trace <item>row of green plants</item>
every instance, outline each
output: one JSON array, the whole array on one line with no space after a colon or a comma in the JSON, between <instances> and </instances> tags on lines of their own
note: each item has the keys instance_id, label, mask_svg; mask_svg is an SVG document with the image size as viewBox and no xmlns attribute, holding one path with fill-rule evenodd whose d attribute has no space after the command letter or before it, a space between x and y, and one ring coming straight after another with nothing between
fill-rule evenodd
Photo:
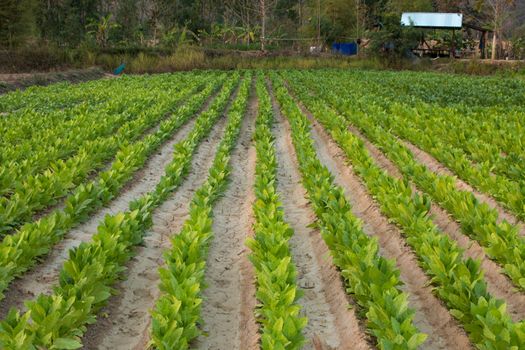
<instances>
[{"instance_id":1,"label":"row of green plants","mask_svg":"<svg viewBox=\"0 0 525 350\"><path fill-rule=\"evenodd\" d=\"M219 76L216 80L211 82L203 91L197 94L174 112L172 117L162 122L156 132L133 144L123 146L116 156L109 169L101 173L99 177L88 183L79 185L65 200L64 209L56 209L49 214L36 221L22 226L16 233L6 236L0 244L0 300L4 297L3 293L14 278L22 274L36 263L38 259L48 253L50 249L66 235L69 230L88 219L90 215L103 206L109 203L132 177L137 170L143 167L148 157L159 148L161 144L168 140L174 132L194 115L209 96L224 80L224 76Z\"/></svg>"},{"instance_id":2,"label":"row of green plants","mask_svg":"<svg viewBox=\"0 0 525 350\"><path fill-rule=\"evenodd\" d=\"M501 153L485 154L501 162L508 163L510 168L514 159L524 152L525 136L521 120L524 111L523 104L523 85L519 80L511 79L477 78L427 74L377 72L344 72L326 71L321 77L324 80L336 80L352 87L348 92L350 98L377 97L378 99L370 101L374 105L379 105L388 110L390 106L398 104L413 107L418 114L424 114L424 118L417 118L420 125L431 130L441 123L445 123L444 131L448 131L448 136L457 135L450 138L456 148L461 148L466 152L477 149L474 145L479 143L481 148L491 145L499 146ZM411 120L411 115L404 115Z\"/></svg>"},{"instance_id":3,"label":"row of green plants","mask_svg":"<svg viewBox=\"0 0 525 350\"><path fill-rule=\"evenodd\" d=\"M4 196L11 196L21 184L30 177L41 173L46 170L54 170L53 162L64 161L80 152L81 149L94 143L94 141L109 137L119 130L122 126L128 124L137 117L140 111L138 104L125 112L107 118L105 123L101 123L97 120L90 121L89 125L76 126L66 129L75 131L54 139L52 144L42 139L36 141L22 140L14 147L4 147L13 153L8 155L4 153L5 158L12 159L4 161L0 167L0 183L2 187L1 192ZM144 101L145 109L151 103ZM30 147L35 147L31 152L26 151ZM42 135L49 135L45 130ZM34 144L41 145L37 148Z\"/></svg>"},{"instance_id":4,"label":"row of green plants","mask_svg":"<svg viewBox=\"0 0 525 350\"><path fill-rule=\"evenodd\" d=\"M105 117L98 115L99 111L105 114L109 112L115 113L124 111L133 100L140 98L145 102L155 96L152 92L157 89L159 84L164 85L167 80L166 76L152 78L153 82L142 78L102 80L95 84L78 84L71 88L63 87L60 94L51 94L45 89L32 93L25 91L20 93L19 99L26 103L16 109L17 103L13 101L12 105L7 102L12 94L0 96L0 101L6 104L4 110L0 110L2 114L0 125L1 134L0 143L5 146L17 146L15 150L20 148L28 150L33 149L26 144L33 138L38 138L40 147L53 145L57 140L73 132L76 127L88 123L90 127L94 126L93 121L104 123ZM2 148L0 152L2 161L13 160L19 160L13 150ZM86 113L93 113L89 119L84 118ZM134 92L129 94L130 88ZM36 105L34 101L40 101Z\"/></svg>"},{"instance_id":5,"label":"row of green plants","mask_svg":"<svg viewBox=\"0 0 525 350\"><path fill-rule=\"evenodd\" d=\"M188 88L182 89L174 83L174 89L169 88L157 94L159 100L152 107L141 110L140 104L135 106L136 110L139 114L136 118L125 124L109 137L101 137L87 143L73 156L65 160L61 159L49 164L49 169L41 173L29 176L21 181L13 180L14 186L14 192L9 196L0 197L0 234L5 234L31 219L36 212L56 203L61 198L67 195L70 191L81 183L91 174L103 167L107 161L113 157L122 146L133 142L149 129L156 125L182 101L189 97L201 84L201 80L196 80L195 85L191 84Z\"/></svg>"},{"instance_id":6,"label":"row of green plants","mask_svg":"<svg viewBox=\"0 0 525 350\"><path fill-rule=\"evenodd\" d=\"M6 131L1 138L3 145L0 149L0 182L1 186L0 194L11 195L17 183L46 169L55 170L51 162L66 159L78 152L84 146L99 138L110 136L123 124L135 119L145 110L151 107L157 100L159 94L175 85L185 86L178 80L174 80L175 84L170 84L170 79L165 78L156 80L156 85L142 84L138 81L130 82L130 86L117 86L110 93L104 89L71 108L59 109L43 112L39 109L30 109L16 115L10 115L3 118L0 124ZM102 94L109 96L113 100L103 103L96 103L96 99ZM133 89L133 93L129 94L128 89ZM16 119L16 123L8 122Z\"/></svg>"},{"instance_id":7,"label":"row of green plants","mask_svg":"<svg viewBox=\"0 0 525 350\"><path fill-rule=\"evenodd\" d=\"M379 96L388 96L394 99L398 99L410 105L420 102L430 103L439 106L482 110L493 107L503 107L508 110L523 109L525 101L523 93L525 86L523 79L516 79L512 77L500 77L496 76L480 77L465 75L459 75L443 74L439 72L394 71L332 70L324 70L320 77L329 76L345 76L357 86L366 90L371 88L376 89Z\"/></svg>"},{"instance_id":8,"label":"row of green plants","mask_svg":"<svg viewBox=\"0 0 525 350\"><path fill-rule=\"evenodd\" d=\"M360 314L366 318L366 327L375 338L379 349L417 349L425 340L427 335L420 333L414 324L414 311L408 307L408 295L401 290L402 283L399 277L400 273L394 262L379 255L379 246L376 238L369 237L362 229L362 222L353 214L351 205L344 194L344 190L335 184L333 176L319 160L310 133L311 124L306 116L302 113L284 85L281 77L274 73L271 78L281 110L290 122L292 139L296 150L299 166L308 196L317 216L316 224L330 250L335 265L339 268L344 279L347 290L355 299L360 308Z\"/></svg>"},{"instance_id":9,"label":"row of green plants","mask_svg":"<svg viewBox=\"0 0 525 350\"><path fill-rule=\"evenodd\" d=\"M106 303L114 291L111 287L117 279L124 275L125 265L133 255L133 247L141 243L145 232L152 224L151 216L154 209L164 202L181 183L190 170L192 157L198 145L209 133L216 122L220 118L237 83L239 77L237 74L228 79L216 99L207 111L203 112L197 119L193 129L186 139L175 145L173 159L166 167L165 174L153 190L131 202L128 211L106 216L99 226L96 233L90 242L84 242L69 252L69 258L63 265L59 278L59 284L55 286L52 295L40 295L35 299L26 302L27 311L22 314L17 309L11 309L7 317L0 324L0 346L9 349L76 349L82 347L81 338L89 324L96 322L97 311Z\"/></svg>"},{"instance_id":10,"label":"row of green plants","mask_svg":"<svg viewBox=\"0 0 525 350\"><path fill-rule=\"evenodd\" d=\"M199 326L203 323L201 316L202 292L205 285L204 279L209 245L214 237L212 229L212 214L214 203L223 191L227 183L230 172L230 155L239 134L242 121L246 108L251 79L251 73L246 73L241 84L237 96L228 113L228 120L224 135L219 145L206 182L197 190L190 204L189 217L185 222L180 232L171 238L171 248L164 253L165 266L159 268L161 296L156 300L154 310L152 310L151 339L151 344L154 348L163 350L182 349L187 349L191 341L200 335L202 331ZM176 151L183 156L188 153L190 145L182 144Z\"/></svg>"},{"instance_id":11,"label":"row of green plants","mask_svg":"<svg viewBox=\"0 0 525 350\"><path fill-rule=\"evenodd\" d=\"M521 219L525 219L525 182L520 171L525 137L520 120L515 120L516 116L523 115L524 110L519 106L515 107L502 105L503 110L494 114L502 117L491 117L494 108L483 109L473 106L466 106L450 108L439 108L434 105L426 105L418 102L415 106L410 106L409 99L405 100L390 96L383 97L382 90L386 82L378 83L379 88L369 88L373 83L368 82L362 86L356 86L355 82L349 83L347 77L343 79L332 74L328 76L326 82L335 81L345 87L351 87L346 97L353 100L361 109L371 115L378 115L378 120L385 129L390 129L398 136L411 142L433 156L453 171L461 178L479 190L490 195L500 202ZM512 176L502 176L495 172L495 164L488 161L488 156L481 162L473 162L462 148L454 147L453 143L441 138L438 134L434 132L434 127L428 128L423 125L435 124L431 119L446 119L447 129L458 129L458 126L450 125L450 121L459 118L464 118L463 114L472 113L472 109L477 111L468 128L474 129L478 118L488 118L493 130L501 130L488 133L490 141L502 140L501 134L513 135L511 144L515 145L514 150L504 147L495 151L497 157L508 158L507 167ZM515 121L501 122L506 119ZM483 145L478 146L481 150Z\"/></svg>"},{"instance_id":12,"label":"row of green plants","mask_svg":"<svg viewBox=\"0 0 525 350\"><path fill-rule=\"evenodd\" d=\"M117 89L135 81L140 81L145 84L148 84L148 80L155 77L122 76L117 79L100 79L88 81L78 84L65 81L56 83L45 87L36 85L27 88L23 90L17 90L0 96L0 112L7 113L13 115L32 110L44 112L55 111L58 109L67 109L85 101L87 97L93 98L94 102L106 102L110 100L110 94L113 89Z\"/></svg>"},{"instance_id":13,"label":"row of green plants","mask_svg":"<svg viewBox=\"0 0 525 350\"><path fill-rule=\"evenodd\" d=\"M411 151L387 130L381 127L375 118L382 113L378 110L373 116L358 110L352 102L336 93L331 85L320 85L309 76L300 76L296 74L289 74L294 88L301 98L315 100L319 103L325 102L341 114L351 123L356 126L390 158L398 167L402 174L443 207L458 221L463 232L481 244L485 249L489 257L500 264L505 272L519 289L525 290L525 239L519 235L519 227L511 224L504 220L499 223L498 212L484 203L479 202L472 192L457 189L456 179L451 176L436 174L415 159ZM318 97L311 95L309 89L316 92Z\"/></svg>"},{"instance_id":14,"label":"row of green plants","mask_svg":"<svg viewBox=\"0 0 525 350\"><path fill-rule=\"evenodd\" d=\"M523 172L525 170L523 154L525 150L522 143L525 139L517 135L523 134L523 128L520 123L508 122L508 128L501 127L499 123L494 121L482 122L487 113L476 113L476 118L468 117L454 109L435 109L432 105L422 104L409 108L402 104L396 103L386 107L389 111L402 119L408 118L410 126L418 129L422 133L431 134L433 139L438 139L446 148L447 152L456 154L469 161L485 175L494 175L497 181L503 180L508 184L525 188ZM506 139L510 140L503 145L501 141ZM509 128L513 132L507 132Z\"/></svg>"},{"instance_id":15,"label":"row of green plants","mask_svg":"<svg viewBox=\"0 0 525 350\"><path fill-rule=\"evenodd\" d=\"M256 199L253 205L253 210L255 221L253 226L254 232L254 237L247 240L246 244L252 251L249 257L255 269L256 285L256 297L258 301L256 312L256 320L260 323L261 343L261 348L266 350L281 349L300 349L306 342L302 331L307 323L307 318L300 315L301 307L298 302L303 292L297 288L297 270L293 262L288 242L294 233L292 229L285 220L276 186L277 164L276 153L274 145L275 141L271 129L273 122L273 114L271 100L265 85L265 77L258 73L256 85L259 112L257 117L254 137L257 157L255 172L255 191Z\"/></svg>"},{"instance_id":16,"label":"row of green plants","mask_svg":"<svg viewBox=\"0 0 525 350\"><path fill-rule=\"evenodd\" d=\"M525 167L524 146L509 137L507 132L492 121L487 122L479 118L473 119L449 109L437 111L431 106L419 104L411 112L417 111L419 117L411 118L415 126L425 132L432 133L444 143L464 152L472 162L486 166L490 172L500 175L517 182L523 182L525 178ZM525 130L520 123L513 123L514 133L524 134ZM510 140L503 145L501 141L506 139Z\"/></svg>"},{"instance_id":17,"label":"row of green plants","mask_svg":"<svg viewBox=\"0 0 525 350\"><path fill-rule=\"evenodd\" d=\"M389 114L387 118L383 118L382 122L385 128L390 129L398 136L411 142L436 158L461 178L479 190L492 196L521 219L525 219L525 187L523 182L516 182L492 172L492 167L486 163L481 163L475 164L460 150L453 147L440 139L435 135L429 132L425 132L415 127L408 121L405 118L407 111L402 113L394 112Z\"/></svg>"},{"instance_id":18,"label":"row of green plants","mask_svg":"<svg viewBox=\"0 0 525 350\"><path fill-rule=\"evenodd\" d=\"M453 240L439 230L430 217L430 200L425 196L421 196L411 190L410 185L407 181L397 179L389 175L377 165L360 140L347 129L348 123L344 118L329 108L320 100L304 96L302 101L328 131L347 156L353 167L379 205L384 214L401 228L406 240L418 257L420 265L431 278L430 282L434 285L436 295L444 301L451 313L463 326L473 344L480 349L519 349L525 342L525 324L521 322L514 322L507 311L505 302L495 298L487 290L487 285L480 267L480 261L464 257L463 252Z\"/></svg>"}]
</instances>

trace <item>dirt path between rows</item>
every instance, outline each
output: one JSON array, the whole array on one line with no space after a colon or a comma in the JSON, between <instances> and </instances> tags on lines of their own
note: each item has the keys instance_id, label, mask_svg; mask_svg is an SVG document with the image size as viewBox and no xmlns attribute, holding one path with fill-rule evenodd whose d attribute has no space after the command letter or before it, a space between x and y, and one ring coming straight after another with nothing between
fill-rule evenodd
<instances>
[{"instance_id":1,"label":"dirt path between rows","mask_svg":"<svg viewBox=\"0 0 525 350\"><path fill-rule=\"evenodd\" d=\"M228 186L222 197L217 202L213 211L214 216L212 229L214 233L214 238L210 245L205 276L205 280L208 286L203 292L203 298L202 317L204 321L203 330L206 335L198 338L192 347L196 349L220 350L227 349L245 349L256 346L257 339L250 340L241 335L241 331L256 334L253 330L257 329L254 318L247 321L246 317L254 311L244 309L248 304L243 301L243 294L240 288L250 282L241 280L247 277L245 268L247 260L245 241L252 229L253 219L251 207L254 200L253 186L256 154L252 139L255 124L255 114L252 107L244 117L241 127L240 135L231 157L230 162L232 169ZM241 345L241 339L247 343Z\"/></svg>"},{"instance_id":2,"label":"dirt path between rows","mask_svg":"<svg viewBox=\"0 0 525 350\"><path fill-rule=\"evenodd\" d=\"M455 178L456 187L460 190L471 192L481 203L485 203L498 212L498 222L505 220L519 227L520 235L525 236L525 224L501 205L492 197L477 190L454 174L452 171L429 154L408 141L399 139L398 140L411 151L417 161L427 166L432 171L438 174L450 176Z\"/></svg>"},{"instance_id":3,"label":"dirt path between rows","mask_svg":"<svg viewBox=\"0 0 525 350\"><path fill-rule=\"evenodd\" d=\"M415 312L414 323L419 330L429 335L422 348L431 350L444 349L456 349L460 350L472 348L467 335L459 324L450 314L442 302L433 294L429 279L419 266L416 255L406 243L398 227L393 224L382 214L379 206L368 192L366 186L356 174L344 153L331 137L303 105L299 103L300 108L308 117L312 123L312 135L319 158L335 177L335 182L343 188L346 196L353 208L352 213L362 220L364 232L370 236L377 237L380 247L380 254L389 259L395 259L396 265L400 271L400 279L405 284L401 287L409 296L409 305Z\"/></svg>"},{"instance_id":4,"label":"dirt path between rows","mask_svg":"<svg viewBox=\"0 0 525 350\"><path fill-rule=\"evenodd\" d=\"M53 287L58 281L58 276L63 264L69 257L69 250L83 242L88 242L95 233L100 222L106 215L110 215L127 210L131 201L154 189L163 174L166 166L172 159L174 145L185 138L190 132L195 122L195 116L184 125L148 159L144 167L135 173L132 179L124 186L116 197L105 207L95 213L84 223L71 230L66 237L54 246L51 251L41 262L11 284L5 293L5 297L0 303L0 317L5 317L11 307L15 307L21 310L25 309L23 302L42 293L50 293ZM211 102L212 96L205 104L201 110L205 110Z\"/></svg>"},{"instance_id":5,"label":"dirt path between rows","mask_svg":"<svg viewBox=\"0 0 525 350\"><path fill-rule=\"evenodd\" d=\"M84 337L84 349L119 349L123 350L136 349L145 349L149 339L149 330L151 319L149 311L154 307L154 303L160 294L158 287L160 281L158 269L163 263L163 252L170 248L170 236L177 234L189 215L189 205L195 192L206 180L209 168L213 161L214 155L225 129L227 119L223 117L214 127L209 136L199 145L191 163L191 169L186 179L170 198L154 211L153 216L154 225L145 236L144 244L136 250L136 254L127 266L127 279L119 283L116 288L120 294L110 299L108 306L101 310L97 323L89 327Z\"/></svg>"},{"instance_id":6,"label":"dirt path between rows","mask_svg":"<svg viewBox=\"0 0 525 350\"><path fill-rule=\"evenodd\" d=\"M257 305L256 294L256 285L255 270L249 259L250 249L244 249L240 257L241 261L240 272L241 305L240 336L240 349L245 350L255 350L259 349L259 328L255 318L255 310ZM249 120L257 117L259 106L254 86L252 87L248 110ZM250 150L253 154L249 154L249 161L254 163L249 164L247 176L251 174L255 174L256 151L253 144ZM255 200L254 183L255 179L253 177L248 194L248 202L250 202L250 210ZM255 234L253 228L254 221L253 210L250 213L250 227L246 234L247 237L253 238Z\"/></svg>"},{"instance_id":7,"label":"dirt path between rows","mask_svg":"<svg viewBox=\"0 0 525 350\"><path fill-rule=\"evenodd\" d=\"M488 291L497 298L504 299L507 303L507 310L515 322L525 319L525 295L516 289L513 284L507 276L503 274L502 268L496 263L488 258L483 249L476 240L471 239L462 232L459 223L455 221L445 210L436 203L432 202L430 213L432 220L442 232L457 242L459 246L465 251L463 256L481 260L481 267L484 273ZM392 162L354 126L350 126L349 130L362 140L365 146L376 162L384 169L391 174L400 179L403 178L396 165ZM421 193L413 183L412 183L413 192Z\"/></svg>"},{"instance_id":8,"label":"dirt path between rows","mask_svg":"<svg viewBox=\"0 0 525 350\"><path fill-rule=\"evenodd\" d=\"M277 122L272 130L277 139L275 145L278 164L277 181L277 189L281 199L286 220L295 232L289 242L294 263L298 271L298 285L304 291L304 296L299 301L303 313L309 320L304 332L308 342L303 349L321 349L325 350L334 349L370 349L370 339L366 336L364 328L357 318L354 311L350 310L348 306L354 303L347 298L344 286L339 273L336 268L331 262L329 251L318 230L309 226L315 219L315 215L306 198L306 192L301 183L301 179L294 147L291 138L291 132L289 124L278 111L278 107L274 105Z\"/></svg>"}]
</instances>

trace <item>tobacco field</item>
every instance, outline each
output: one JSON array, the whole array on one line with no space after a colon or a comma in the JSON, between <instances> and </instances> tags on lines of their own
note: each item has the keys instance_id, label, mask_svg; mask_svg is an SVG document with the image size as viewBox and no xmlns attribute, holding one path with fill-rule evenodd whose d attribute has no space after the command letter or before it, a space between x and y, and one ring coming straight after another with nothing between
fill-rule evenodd
<instances>
[{"instance_id":1,"label":"tobacco field","mask_svg":"<svg viewBox=\"0 0 525 350\"><path fill-rule=\"evenodd\" d=\"M217 350L450 349L525 350L525 80L496 77L472 77L434 73L324 69L316 70L275 70L201 71L122 77L75 84L63 83L0 95L0 349L213 349Z\"/></svg>"}]
</instances>

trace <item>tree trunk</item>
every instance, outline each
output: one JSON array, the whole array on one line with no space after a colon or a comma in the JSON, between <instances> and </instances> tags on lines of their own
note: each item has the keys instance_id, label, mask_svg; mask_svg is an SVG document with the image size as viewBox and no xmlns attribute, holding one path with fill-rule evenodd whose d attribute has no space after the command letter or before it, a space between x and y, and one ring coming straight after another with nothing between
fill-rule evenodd
<instances>
[{"instance_id":1,"label":"tree trunk","mask_svg":"<svg viewBox=\"0 0 525 350\"><path fill-rule=\"evenodd\" d=\"M320 27L321 15L321 11L320 0L317 0L317 45L319 50L320 44L321 46L320 39Z\"/></svg>"},{"instance_id":2,"label":"tree trunk","mask_svg":"<svg viewBox=\"0 0 525 350\"><path fill-rule=\"evenodd\" d=\"M261 8L261 19L262 23L261 28L261 51L265 51L265 43L266 37L265 39L266 29L266 7L265 0L260 0Z\"/></svg>"},{"instance_id":3,"label":"tree trunk","mask_svg":"<svg viewBox=\"0 0 525 350\"><path fill-rule=\"evenodd\" d=\"M494 61L496 59L497 43L497 37L496 30L494 30L492 44L491 61Z\"/></svg>"}]
</instances>

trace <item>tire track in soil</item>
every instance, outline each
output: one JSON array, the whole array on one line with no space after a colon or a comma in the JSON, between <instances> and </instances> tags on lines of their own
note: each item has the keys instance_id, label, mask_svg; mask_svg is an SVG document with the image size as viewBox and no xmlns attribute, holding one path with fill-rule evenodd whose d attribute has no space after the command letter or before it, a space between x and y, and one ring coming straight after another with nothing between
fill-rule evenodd
<instances>
[{"instance_id":1,"label":"tire track in soil","mask_svg":"<svg viewBox=\"0 0 525 350\"><path fill-rule=\"evenodd\" d=\"M464 257L481 260L481 265L487 285L487 290L494 296L499 299L503 299L507 304L507 311L515 322L519 322L525 318L525 294L521 292L515 287L510 279L503 273L503 269L495 262L490 259L477 241L470 238L462 232L460 224L453 219L445 210L432 200L430 215L435 225L445 234L455 241L464 251ZM377 163L385 170L399 179L403 177L396 165L392 162L369 140L353 125L348 128L355 135L362 140L366 148ZM425 193L421 191L410 181L411 186L413 191L420 194Z\"/></svg>"},{"instance_id":2,"label":"tire track in soil","mask_svg":"<svg viewBox=\"0 0 525 350\"><path fill-rule=\"evenodd\" d=\"M186 178L170 198L153 212L153 226L145 235L143 245L137 248L133 257L127 267L126 280L122 281L115 287L120 294L111 298L108 305L100 311L96 323L88 327L87 331L83 338L84 344L84 349L109 349L114 350L145 349L149 340L149 332L151 317L149 312L160 294L158 286L160 282L158 268L164 263L163 252L171 247L170 236L179 232L184 222L189 217L189 207L194 193L205 181L216 150L224 132L226 124L226 118L222 117L213 128L210 134L198 147L191 163L191 170Z\"/></svg>"},{"instance_id":3,"label":"tire track in soil","mask_svg":"<svg viewBox=\"0 0 525 350\"><path fill-rule=\"evenodd\" d=\"M122 188L113 200L106 206L100 209L90 216L88 220L69 231L64 238L53 247L47 256L43 257L40 262L20 277L14 280L5 292L5 297L0 303L0 317L5 318L10 309L14 307L20 310L25 310L24 301L33 298L42 293L48 294L52 291L52 287L58 282L59 273L62 266L69 256L69 250L77 246L82 242L88 242L95 233L100 222L107 215L112 215L127 210L131 201L154 189L164 172L165 167L172 159L174 145L184 139L191 131L195 123L196 116L208 108L216 95L216 91L206 101L202 108L188 121L177 130L170 139L161 146L146 162L143 168L139 169L133 176Z\"/></svg>"},{"instance_id":4,"label":"tire track in soil","mask_svg":"<svg viewBox=\"0 0 525 350\"><path fill-rule=\"evenodd\" d=\"M299 301L303 312L309 320L304 332L308 342L303 349L370 349L369 338L352 310L348 309L348 304L353 304L346 295L344 286L339 273L331 261L328 248L322 238L318 229L308 227L315 219L315 215L306 198L306 192L301 183L301 178L291 137L291 130L289 124L279 113L278 108L274 103L274 112L277 122L272 130L276 138L275 146L278 165L277 178L277 188L283 208L286 220L295 232L289 242L294 263L298 271L298 285L304 292L304 296Z\"/></svg>"},{"instance_id":5,"label":"tire track in soil","mask_svg":"<svg viewBox=\"0 0 525 350\"><path fill-rule=\"evenodd\" d=\"M433 156L419 148L413 144L405 140L398 138L398 140L411 151L417 161L427 166L431 171L441 175L447 175L455 178L456 187L460 190L471 192L481 203L485 203L490 207L498 212L498 222L505 220L512 224L518 226L520 235L525 236L525 224L521 221L513 214L505 208L489 195L483 193L477 190L472 186L457 176L443 164L436 160Z\"/></svg>"},{"instance_id":6,"label":"tire track in soil","mask_svg":"<svg viewBox=\"0 0 525 350\"><path fill-rule=\"evenodd\" d=\"M322 162L334 176L336 183L342 187L353 208L352 212L363 222L363 231L370 236L377 237L381 255L389 259L394 259L397 267L400 271L400 278L403 283L401 289L407 293L409 305L415 312L414 323L419 330L428 335L427 339L421 347L426 350L449 349L465 350L473 348L463 328L451 315L446 307L432 292L433 288L430 284L430 280L419 265L416 255L406 243L399 228L390 222L388 218L382 214L379 206L375 201L360 178L353 170L344 153L316 119L299 101L298 105L312 123L312 135L318 155ZM382 168L394 173L396 177L400 176L397 168L385 169L384 164L380 163ZM376 150L368 150L374 158L384 156Z\"/></svg>"},{"instance_id":7,"label":"tire track in soil","mask_svg":"<svg viewBox=\"0 0 525 350\"><path fill-rule=\"evenodd\" d=\"M243 120L238 140L230 159L232 169L228 186L222 197L217 202L213 211L214 216L212 229L214 233L214 237L209 248L205 278L207 287L203 292L202 316L204 323L202 328L206 335L198 337L191 348L213 350L257 348L257 339L247 339L246 334L256 334L257 327L254 318L248 321L247 316L253 314L253 309L245 310L250 305L256 302L246 303L246 297L240 289L253 281L246 281L247 273L246 264L251 264L247 260L248 248L244 245L245 240L252 230L253 216L251 209L255 196L253 191L256 153L252 138L255 126L255 113L247 113Z\"/></svg>"}]
</instances>

